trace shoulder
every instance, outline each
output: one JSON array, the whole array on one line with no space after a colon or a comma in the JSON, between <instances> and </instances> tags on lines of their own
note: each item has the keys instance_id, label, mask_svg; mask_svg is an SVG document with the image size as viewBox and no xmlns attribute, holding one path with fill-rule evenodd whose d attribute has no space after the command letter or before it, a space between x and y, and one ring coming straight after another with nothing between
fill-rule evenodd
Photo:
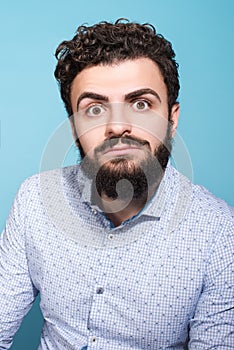
<instances>
[{"instance_id":1,"label":"shoulder","mask_svg":"<svg viewBox=\"0 0 234 350\"><path fill-rule=\"evenodd\" d=\"M18 190L16 198L21 199L26 199L32 197L40 197L43 191L48 191L53 184L53 187L60 185L58 184L63 184L70 181L72 179L77 175L79 166L77 165L67 167L55 169L35 174L29 177L23 181Z\"/></svg>"},{"instance_id":2,"label":"shoulder","mask_svg":"<svg viewBox=\"0 0 234 350\"><path fill-rule=\"evenodd\" d=\"M33 175L25 179L21 185L20 188L25 188L38 186L38 185L42 179L47 179L45 180L50 181L56 178L60 178L62 180L66 180L72 177L78 173L79 165L73 165L75 166L70 166L62 168L59 168L51 170L41 172Z\"/></svg>"},{"instance_id":3,"label":"shoulder","mask_svg":"<svg viewBox=\"0 0 234 350\"><path fill-rule=\"evenodd\" d=\"M234 224L234 208L228 205L228 203L222 199L217 197L204 187L199 185L193 185L194 200L194 204L197 209L197 210L209 213L216 216L223 220L225 220L233 224Z\"/></svg>"},{"instance_id":4,"label":"shoulder","mask_svg":"<svg viewBox=\"0 0 234 350\"><path fill-rule=\"evenodd\" d=\"M204 187L200 185L193 184L188 178L179 172L174 168L170 166L168 170L170 178L170 184L173 181L174 192L178 198L178 203L187 208L184 210L185 216L189 221L194 221L201 224L206 227L213 227L218 225L231 226L233 230L234 220L234 209L230 206L222 199L217 197Z\"/></svg>"}]
</instances>

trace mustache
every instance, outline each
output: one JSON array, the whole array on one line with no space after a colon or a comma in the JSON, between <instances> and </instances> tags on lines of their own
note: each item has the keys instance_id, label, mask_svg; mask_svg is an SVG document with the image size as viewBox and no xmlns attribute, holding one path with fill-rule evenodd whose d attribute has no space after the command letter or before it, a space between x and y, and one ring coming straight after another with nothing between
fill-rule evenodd
<instances>
[{"instance_id":1,"label":"mustache","mask_svg":"<svg viewBox=\"0 0 234 350\"><path fill-rule=\"evenodd\" d=\"M148 141L144 140L141 139L134 136L131 136L127 135L123 137L118 137L114 136L104 141L101 145L96 147L94 151L96 153L95 154L103 152L106 150L111 148L118 144L118 143L131 146L141 147L146 146L150 149L150 145Z\"/></svg>"}]
</instances>

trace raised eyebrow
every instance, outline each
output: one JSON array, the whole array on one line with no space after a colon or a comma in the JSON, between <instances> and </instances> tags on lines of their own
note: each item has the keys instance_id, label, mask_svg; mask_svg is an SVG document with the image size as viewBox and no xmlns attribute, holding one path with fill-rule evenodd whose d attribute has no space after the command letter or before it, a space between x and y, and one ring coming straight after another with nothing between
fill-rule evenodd
<instances>
[{"instance_id":1,"label":"raised eyebrow","mask_svg":"<svg viewBox=\"0 0 234 350\"><path fill-rule=\"evenodd\" d=\"M132 99L135 98L139 97L145 94L149 94L153 95L157 98L160 103L161 103L161 99L157 92L152 89L148 88L144 88L146 89L142 89L136 90L125 95L125 100L127 100L127 101Z\"/></svg>"},{"instance_id":2,"label":"raised eyebrow","mask_svg":"<svg viewBox=\"0 0 234 350\"><path fill-rule=\"evenodd\" d=\"M108 102L108 97L104 95L99 94L91 92L83 92L79 97L77 101L77 111L78 111L80 103L83 99L88 98L96 100Z\"/></svg>"}]
</instances>

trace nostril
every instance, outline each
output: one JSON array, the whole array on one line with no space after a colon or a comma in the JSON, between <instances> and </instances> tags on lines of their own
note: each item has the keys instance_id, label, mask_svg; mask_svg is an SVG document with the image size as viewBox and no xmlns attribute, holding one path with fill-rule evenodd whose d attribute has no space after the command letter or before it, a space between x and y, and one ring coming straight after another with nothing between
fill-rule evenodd
<instances>
[{"instance_id":1,"label":"nostril","mask_svg":"<svg viewBox=\"0 0 234 350\"><path fill-rule=\"evenodd\" d=\"M131 125L129 124L124 123L120 123L116 122L117 123L108 123L106 126L106 136L109 137L113 136L120 137L124 135L125 134L130 134L132 129Z\"/></svg>"}]
</instances>

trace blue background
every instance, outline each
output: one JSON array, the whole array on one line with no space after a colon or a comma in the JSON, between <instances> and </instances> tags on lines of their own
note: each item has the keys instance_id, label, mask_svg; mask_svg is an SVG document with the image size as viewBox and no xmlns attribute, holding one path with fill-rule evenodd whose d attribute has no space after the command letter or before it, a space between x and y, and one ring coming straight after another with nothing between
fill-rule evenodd
<instances>
[{"instance_id":1,"label":"blue background","mask_svg":"<svg viewBox=\"0 0 234 350\"><path fill-rule=\"evenodd\" d=\"M166 36L173 44L180 67L181 90L180 94L181 114L179 132L185 143L192 161L193 171L193 181L203 185L216 195L234 206L234 196L233 175L234 171L233 152L233 135L234 119L233 112L234 90L234 0L228 0L157 0L141 1L137 0L109 2L105 0L94 1L65 0L24 0L18 1L1 1L0 16L0 40L1 44L0 67L0 167L1 171L0 192L1 207L0 214L0 230L2 230L13 199L20 184L25 178L39 171L43 150L54 131L66 118L66 113L60 99L53 73L55 65L54 51L60 42L73 36L78 25L85 23L91 24L103 20L113 20L122 17L141 22L150 22L156 26L157 31ZM42 321L37 301L24 321L16 337L12 349L25 350L37 349ZM72 146L64 164L69 164L76 161L78 155Z\"/></svg>"}]
</instances>

